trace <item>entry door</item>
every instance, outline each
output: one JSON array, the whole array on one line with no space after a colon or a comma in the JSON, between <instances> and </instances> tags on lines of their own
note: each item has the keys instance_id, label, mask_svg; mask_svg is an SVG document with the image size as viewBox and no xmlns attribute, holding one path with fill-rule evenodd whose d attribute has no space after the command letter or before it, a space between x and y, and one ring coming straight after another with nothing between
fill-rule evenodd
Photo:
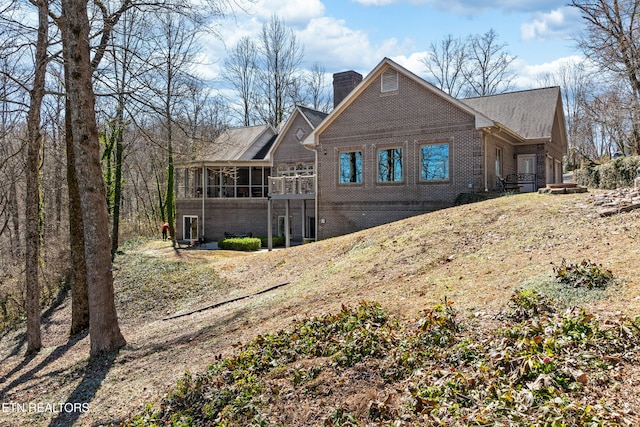
<instances>
[{"instance_id":1,"label":"entry door","mask_svg":"<svg viewBox=\"0 0 640 427\"><path fill-rule=\"evenodd\" d=\"M518 155L517 162L517 172L519 173L532 174L536 175L536 155ZM521 192L531 192L535 191L535 181L527 180L528 181L518 182L521 187Z\"/></svg>"},{"instance_id":2,"label":"entry door","mask_svg":"<svg viewBox=\"0 0 640 427\"><path fill-rule=\"evenodd\" d=\"M198 240L198 216L184 216L184 229L183 227L184 240Z\"/></svg>"},{"instance_id":3,"label":"entry door","mask_svg":"<svg viewBox=\"0 0 640 427\"><path fill-rule=\"evenodd\" d=\"M308 238L314 239L316 238L315 223L315 217L307 216L307 233L306 233Z\"/></svg>"},{"instance_id":4,"label":"entry door","mask_svg":"<svg viewBox=\"0 0 640 427\"><path fill-rule=\"evenodd\" d=\"M278 216L278 235L281 236L285 236L285 216ZM289 216L289 235L291 236L293 233L293 216Z\"/></svg>"}]
</instances>

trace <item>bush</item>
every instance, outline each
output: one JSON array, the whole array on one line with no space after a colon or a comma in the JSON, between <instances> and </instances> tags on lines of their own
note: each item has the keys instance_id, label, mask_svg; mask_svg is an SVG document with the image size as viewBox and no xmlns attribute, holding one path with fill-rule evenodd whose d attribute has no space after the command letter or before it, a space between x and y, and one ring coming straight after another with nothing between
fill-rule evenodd
<instances>
[{"instance_id":1,"label":"bush","mask_svg":"<svg viewBox=\"0 0 640 427\"><path fill-rule=\"evenodd\" d=\"M248 237L244 238L223 238L218 241L218 245L219 249L231 250L242 251L258 251L261 247L261 240L258 238L251 238Z\"/></svg>"},{"instance_id":2,"label":"bush","mask_svg":"<svg viewBox=\"0 0 640 427\"><path fill-rule=\"evenodd\" d=\"M637 170L640 166L640 156L634 156L630 157L622 157L600 165L591 164L575 171L574 177L577 183L581 185L593 188L612 189L623 187L632 187L637 174Z\"/></svg>"},{"instance_id":3,"label":"bush","mask_svg":"<svg viewBox=\"0 0 640 427\"><path fill-rule=\"evenodd\" d=\"M272 243L273 247L280 247L285 246L285 237L283 236L272 236ZM266 236L260 236L259 238L261 241L261 246L264 248L268 247L268 237Z\"/></svg>"},{"instance_id":4,"label":"bush","mask_svg":"<svg viewBox=\"0 0 640 427\"><path fill-rule=\"evenodd\" d=\"M588 260L583 260L580 264L569 263L563 258L561 265L553 268L556 275L556 281L564 285L576 288L584 287L588 289L601 288L605 288L615 280L611 270L605 268L600 264L596 264Z\"/></svg>"}]
</instances>

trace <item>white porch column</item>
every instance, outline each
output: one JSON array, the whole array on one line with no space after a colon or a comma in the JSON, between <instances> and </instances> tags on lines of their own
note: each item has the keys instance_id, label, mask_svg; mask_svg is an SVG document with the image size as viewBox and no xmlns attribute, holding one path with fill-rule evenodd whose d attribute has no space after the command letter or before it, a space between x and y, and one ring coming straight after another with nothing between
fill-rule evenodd
<instances>
[{"instance_id":1,"label":"white porch column","mask_svg":"<svg viewBox=\"0 0 640 427\"><path fill-rule=\"evenodd\" d=\"M284 221L285 233L285 247L288 248L290 247L290 224L289 220L290 210L290 199L286 199L285 208L285 217Z\"/></svg>"},{"instance_id":2,"label":"white porch column","mask_svg":"<svg viewBox=\"0 0 640 427\"><path fill-rule=\"evenodd\" d=\"M268 251L272 251L273 246L272 239L273 235L272 230L272 200L270 196L268 198L268 222L267 220L268 228Z\"/></svg>"},{"instance_id":3,"label":"white porch column","mask_svg":"<svg viewBox=\"0 0 640 427\"><path fill-rule=\"evenodd\" d=\"M302 217L301 215L302 221L302 225L301 229L302 231L302 242L304 243L306 235L306 228L307 224L306 219L306 199L303 199L302 202Z\"/></svg>"}]
</instances>

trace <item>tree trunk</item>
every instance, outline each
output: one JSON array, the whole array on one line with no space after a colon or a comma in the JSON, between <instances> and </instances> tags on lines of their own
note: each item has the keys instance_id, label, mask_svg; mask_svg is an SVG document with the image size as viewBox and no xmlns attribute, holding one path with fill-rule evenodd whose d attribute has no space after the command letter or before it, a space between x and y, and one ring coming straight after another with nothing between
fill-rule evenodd
<instances>
[{"instance_id":1,"label":"tree trunk","mask_svg":"<svg viewBox=\"0 0 640 427\"><path fill-rule=\"evenodd\" d=\"M124 127L124 118L123 114L124 106L124 100L121 93L119 96L119 103L116 120L115 151L115 164L112 209L112 244L111 251L112 259L114 259L118 249L119 243L119 233L120 211L122 192L122 181L123 153L124 147L123 143Z\"/></svg>"},{"instance_id":2,"label":"tree trunk","mask_svg":"<svg viewBox=\"0 0 640 427\"><path fill-rule=\"evenodd\" d=\"M12 260L22 259L22 245L21 238L20 211L18 203L18 192L16 180L12 179L10 184L9 193L9 211L13 225L9 233L12 258ZM11 170L13 176L18 175L14 172L15 168L11 167L10 172Z\"/></svg>"},{"instance_id":3,"label":"tree trunk","mask_svg":"<svg viewBox=\"0 0 640 427\"><path fill-rule=\"evenodd\" d=\"M70 261L70 271L69 278L71 287L72 305L72 315L70 335L75 335L89 328L90 320L89 309L87 276L85 255L84 230L80 197L75 167L75 161L70 114L65 114L67 174L69 206ZM65 111L70 111L71 107L67 97ZM65 81L69 74L65 70Z\"/></svg>"},{"instance_id":4,"label":"tree trunk","mask_svg":"<svg viewBox=\"0 0 640 427\"><path fill-rule=\"evenodd\" d=\"M92 73L89 42L89 31L90 27L87 12L87 2L83 0L62 0L62 40L68 74L67 81L67 92L69 107L67 113L70 117L77 178L84 231L85 253L88 287L90 322L89 330L90 336L91 355L116 350L126 344L119 327L115 306L111 255L110 250L109 221L106 203L106 195L100 162L100 151L95 112L95 97L92 86Z\"/></svg>"},{"instance_id":5,"label":"tree trunk","mask_svg":"<svg viewBox=\"0 0 640 427\"><path fill-rule=\"evenodd\" d=\"M36 47L35 68L33 87L30 94L30 105L27 118L28 140L28 147L26 177L26 205L25 209L26 231L25 271L26 291L27 333L27 354L38 352L42 347L40 324L40 287L38 273L39 252L41 233L40 214L41 210L40 181L40 152L42 145L42 136L40 126L42 101L44 97L44 92L47 62L48 30L48 4L43 0L37 2L38 14L38 31Z\"/></svg>"},{"instance_id":6,"label":"tree trunk","mask_svg":"<svg viewBox=\"0 0 640 427\"><path fill-rule=\"evenodd\" d=\"M167 183L166 188L165 202L167 219L169 226L169 231L174 247L177 239L176 234L175 205L174 178L174 166L173 151L171 139L169 135L168 152Z\"/></svg>"}]
</instances>

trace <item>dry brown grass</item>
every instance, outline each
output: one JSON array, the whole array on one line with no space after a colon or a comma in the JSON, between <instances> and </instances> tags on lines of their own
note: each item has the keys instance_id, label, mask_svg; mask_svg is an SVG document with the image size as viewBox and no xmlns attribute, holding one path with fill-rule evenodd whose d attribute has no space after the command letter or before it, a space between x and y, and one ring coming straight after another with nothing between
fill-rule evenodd
<instances>
[{"instance_id":1,"label":"dry brown grass","mask_svg":"<svg viewBox=\"0 0 640 427\"><path fill-rule=\"evenodd\" d=\"M618 311L630 315L640 314L640 252L637 211L600 219L585 195L548 196L529 194L506 197L440 211L349 235L284 250L244 255L222 251L174 250L162 242L151 242L126 250L115 278L121 327L129 344L116 355L89 362L87 337L68 343L70 309L67 301L44 323L44 351L30 359L24 359L23 331L5 335L0 342L0 403L89 403L90 412L66 418L50 412L40 414L6 411L0 414L0 425L97 425L115 423L148 403L158 400L186 371L201 372L219 355L231 355L238 346L258 335L282 328L297 319L338 311L342 304L355 305L361 300L376 301L399 318L414 318L419 311L447 297L461 313L493 313L503 308L514 290L526 282L535 283L551 276L553 263L587 259L610 268L621 282L601 298L585 302L586 308L604 316ZM162 318L286 282L291 284L274 291L178 319L163 322ZM150 269L154 259L177 270L158 283L152 270L132 273L127 262L141 259L139 268ZM632 381L637 397L640 385ZM193 279L184 279L187 270Z\"/></svg>"}]
</instances>

